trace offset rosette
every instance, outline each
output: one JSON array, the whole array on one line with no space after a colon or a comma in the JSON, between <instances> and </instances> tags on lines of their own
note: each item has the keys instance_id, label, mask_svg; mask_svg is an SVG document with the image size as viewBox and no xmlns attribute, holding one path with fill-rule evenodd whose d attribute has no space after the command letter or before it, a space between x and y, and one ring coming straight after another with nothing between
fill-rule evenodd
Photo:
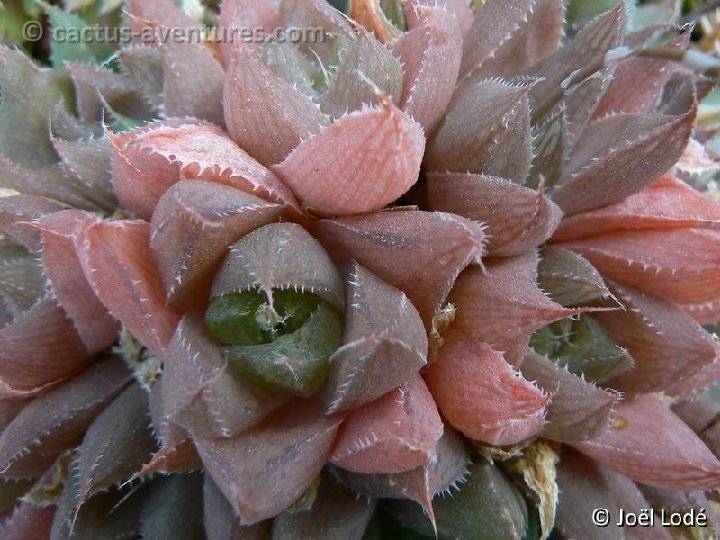
<instances>
[{"instance_id":1,"label":"offset rosette","mask_svg":"<svg viewBox=\"0 0 720 540\"><path fill-rule=\"evenodd\" d=\"M213 284L210 303L205 313L205 321L211 333L224 347L229 366L251 382L278 388L302 397L309 397L316 393L327 377L330 367L330 355L341 345L342 333L341 311L344 307L343 282L329 257L320 244L299 225L281 223L265 226L246 236L232 246Z\"/></svg>"}]
</instances>

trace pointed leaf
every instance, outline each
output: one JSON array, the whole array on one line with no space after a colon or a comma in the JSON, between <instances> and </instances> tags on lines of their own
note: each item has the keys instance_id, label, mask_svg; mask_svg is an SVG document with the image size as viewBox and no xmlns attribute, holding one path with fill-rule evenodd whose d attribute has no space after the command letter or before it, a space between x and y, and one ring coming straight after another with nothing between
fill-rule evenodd
<instances>
[{"instance_id":1,"label":"pointed leaf","mask_svg":"<svg viewBox=\"0 0 720 540\"><path fill-rule=\"evenodd\" d=\"M254 229L278 219L283 211L282 207L231 187L199 181L180 181L169 189L160 200L152 218L150 244L164 283L169 303L184 305L205 300L211 274L219 265L229 246Z\"/></svg>"},{"instance_id":2,"label":"pointed leaf","mask_svg":"<svg viewBox=\"0 0 720 540\"><path fill-rule=\"evenodd\" d=\"M154 0L150 2L139 0L130 0L127 5L127 12L129 16L134 42L143 45L155 44L156 40L151 31L160 28L169 29L178 28L186 31L190 29L197 30L200 26L171 0Z\"/></svg>"},{"instance_id":3,"label":"pointed leaf","mask_svg":"<svg viewBox=\"0 0 720 540\"><path fill-rule=\"evenodd\" d=\"M683 384L704 367L712 364L718 353L717 345L708 332L689 316L666 302L628 287L613 285L611 289L625 309L610 313L599 313L595 315L605 330L615 342L627 349L635 361L634 369L618 376L609 383L611 387L630 392L646 392L663 390L675 396L674 387Z\"/></svg>"},{"instance_id":4,"label":"pointed leaf","mask_svg":"<svg viewBox=\"0 0 720 540\"><path fill-rule=\"evenodd\" d=\"M274 0L223 0L220 7L219 26L222 31L226 33L237 32L243 29L249 29L255 31L269 32L278 27L279 3ZM246 43L242 40L235 40L223 39L221 43L221 50L223 62L226 66L230 66L239 49L246 47L254 47L254 42Z\"/></svg>"},{"instance_id":5,"label":"pointed leaf","mask_svg":"<svg viewBox=\"0 0 720 540\"><path fill-rule=\"evenodd\" d=\"M118 197L123 206L138 213L141 217L149 218L160 198L169 187L181 179L200 179L224 184L258 195L267 200L296 207L295 198L275 175L242 150L218 128L208 124L182 120L170 120L154 123L110 138L116 149L113 158L113 179Z\"/></svg>"},{"instance_id":6,"label":"pointed leaf","mask_svg":"<svg viewBox=\"0 0 720 540\"><path fill-rule=\"evenodd\" d=\"M61 387L30 402L11 422L0 437L0 469L4 472L16 463L35 456L40 452L47 454L58 454L73 445L93 420L131 380L131 374L120 359L112 357L93 365Z\"/></svg>"},{"instance_id":7,"label":"pointed leaf","mask_svg":"<svg viewBox=\"0 0 720 540\"><path fill-rule=\"evenodd\" d=\"M401 62L381 43L371 34L359 29L357 38L340 42L343 44L337 69L320 100L320 109L337 120L349 112L360 110L366 105L379 106L386 100L396 104L400 98L403 85L403 68Z\"/></svg>"},{"instance_id":8,"label":"pointed leaf","mask_svg":"<svg viewBox=\"0 0 720 540\"><path fill-rule=\"evenodd\" d=\"M0 246L0 301L3 305L3 309L8 315L8 319L2 323L0 327L4 327L23 313L29 310L41 297L46 288L46 282L41 261L36 256L19 245Z\"/></svg>"},{"instance_id":9,"label":"pointed leaf","mask_svg":"<svg viewBox=\"0 0 720 540\"><path fill-rule=\"evenodd\" d=\"M30 251L39 252L41 247L41 236L39 231L31 225L33 221L45 215L60 211L66 208L63 204L44 197L29 195L13 195L5 197L0 197L0 231L3 235L24 246Z\"/></svg>"},{"instance_id":10,"label":"pointed leaf","mask_svg":"<svg viewBox=\"0 0 720 540\"><path fill-rule=\"evenodd\" d=\"M163 103L163 60L161 52L156 47L128 46L116 51L117 56L123 67L123 71L130 77L147 104L156 110L160 109Z\"/></svg>"},{"instance_id":11,"label":"pointed leaf","mask_svg":"<svg viewBox=\"0 0 720 540\"><path fill-rule=\"evenodd\" d=\"M425 374L427 383L444 417L456 428L463 432L467 437L494 445L506 445L515 444L538 434L543 427L548 396L531 383L526 380L505 361L502 354L494 350L487 344L469 340L462 332L450 330L445 336L446 342L439 351L437 361L429 367Z\"/></svg>"},{"instance_id":12,"label":"pointed leaf","mask_svg":"<svg viewBox=\"0 0 720 540\"><path fill-rule=\"evenodd\" d=\"M339 484L334 478L325 475L321 480L317 496L310 509L297 512L286 511L276 516L273 522L273 540L293 540L299 538L329 538L353 540L361 540L375 508L375 502L359 498Z\"/></svg>"},{"instance_id":13,"label":"pointed leaf","mask_svg":"<svg viewBox=\"0 0 720 540\"><path fill-rule=\"evenodd\" d=\"M481 225L454 215L437 212L380 212L362 217L319 221L314 228L314 232L340 264L355 259L361 265L389 284L404 291L420 314L426 328L430 328L436 311L440 309L460 272L469 264L481 257L484 238Z\"/></svg>"},{"instance_id":14,"label":"pointed leaf","mask_svg":"<svg viewBox=\"0 0 720 540\"><path fill-rule=\"evenodd\" d=\"M618 395L599 388L532 351L527 352L520 369L525 378L534 382L551 397L546 416L548 424L543 430L543 435L547 438L560 441L590 439L604 432L609 426L610 414L619 399Z\"/></svg>"},{"instance_id":15,"label":"pointed leaf","mask_svg":"<svg viewBox=\"0 0 720 540\"><path fill-rule=\"evenodd\" d=\"M81 370L92 360L79 336L73 323L54 298L48 296L35 303L32 308L20 315L10 324L0 329L0 397L18 397L36 395L57 384Z\"/></svg>"},{"instance_id":16,"label":"pointed leaf","mask_svg":"<svg viewBox=\"0 0 720 540\"><path fill-rule=\"evenodd\" d=\"M425 143L422 127L409 116L384 99L382 106L367 108L346 115L301 143L278 165L273 168L307 208L321 215L347 215L365 213L381 209L408 191L417 181Z\"/></svg>"},{"instance_id":17,"label":"pointed leaf","mask_svg":"<svg viewBox=\"0 0 720 540\"><path fill-rule=\"evenodd\" d=\"M96 217L89 213L75 210L67 210L46 216L35 222L42 234L42 262L54 294L60 304L73 322L85 346L90 354L97 353L112 345L116 339L119 331L119 325L96 296L86 279L75 247L78 236L82 229L95 223Z\"/></svg>"},{"instance_id":18,"label":"pointed leaf","mask_svg":"<svg viewBox=\"0 0 720 540\"><path fill-rule=\"evenodd\" d=\"M399 388L368 404L351 411L343 424L343 428L332 449L329 461L338 466L354 472L367 473L398 473L411 470L437 458L437 443L443 433L443 425L432 397L420 375L416 374Z\"/></svg>"},{"instance_id":19,"label":"pointed leaf","mask_svg":"<svg viewBox=\"0 0 720 540\"><path fill-rule=\"evenodd\" d=\"M456 95L449 107L446 116L432 139L425 162L425 167L432 171L444 171L467 172L505 178L524 185L530 169L532 157L532 137L530 123L529 85L514 85L497 80L483 80L463 87Z\"/></svg>"},{"instance_id":20,"label":"pointed leaf","mask_svg":"<svg viewBox=\"0 0 720 540\"><path fill-rule=\"evenodd\" d=\"M12 539L37 538L42 538L49 537L55 511L54 506L42 507L36 506L29 502L21 502L13 511L0 525L0 534L4 538Z\"/></svg>"},{"instance_id":21,"label":"pointed leaf","mask_svg":"<svg viewBox=\"0 0 720 540\"><path fill-rule=\"evenodd\" d=\"M205 474L203 488L203 504L204 512L203 519L205 531L208 540L266 540L269 536L272 522L268 520L252 526L242 526L239 518L223 494L214 482L209 474Z\"/></svg>"},{"instance_id":22,"label":"pointed leaf","mask_svg":"<svg viewBox=\"0 0 720 540\"><path fill-rule=\"evenodd\" d=\"M515 0L511 2L495 0L487 0L477 15L465 38L463 59L460 71L461 80L470 76L481 77L495 76L508 77L523 71L554 52L558 47L563 31L563 4L555 0Z\"/></svg>"},{"instance_id":23,"label":"pointed leaf","mask_svg":"<svg viewBox=\"0 0 720 540\"><path fill-rule=\"evenodd\" d=\"M194 436L217 437L232 437L251 428L273 411L288 401L289 397L256 387L230 372L222 355L222 351L207 332L202 318L197 314L190 313L182 319L165 355L163 378L163 410L169 421L185 428Z\"/></svg>"},{"instance_id":24,"label":"pointed leaf","mask_svg":"<svg viewBox=\"0 0 720 540\"><path fill-rule=\"evenodd\" d=\"M225 121L231 136L237 144L266 166L282 162L301 141L318 132L331 121L329 117L308 97L268 69L253 52L246 49L239 49L234 62L230 65L225 79L224 98ZM269 137L261 133L272 133Z\"/></svg>"},{"instance_id":25,"label":"pointed leaf","mask_svg":"<svg viewBox=\"0 0 720 540\"><path fill-rule=\"evenodd\" d=\"M366 405L407 381L425 365L427 352L427 336L418 312L402 292L382 281L356 263L350 267L347 302L348 308L343 346L334 353L331 359L331 370L326 390L329 413Z\"/></svg>"},{"instance_id":26,"label":"pointed leaf","mask_svg":"<svg viewBox=\"0 0 720 540\"><path fill-rule=\"evenodd\" d=\"M173 333L180 315L166 305L163 284L154 263L149 243L150 227L148 223L138 220L98 221L94 224L84 227L77 240L79 257L86 277L96 294L112 314L124 324L141 343L156 354L161 354Z\"/></svg>"},{"instance_id":27,"label":"pointed leaf","mask_svg":"<svg viewBox=\"0 0 720 540\"><path fill-rule=\"evenodd\" d=\"M220 126L224 125L222 101L225 74L220 64L204 44L186 41L182 42L171 39L161 46L163 54L163 87L164 111L167 117L191 117L212 122Z\"/></svg>"},{"instance_id":28,"label":"pointed leaf","mask_svg":"<svg viewBox=\"0 0 720 540\"><path fill-rule=\"evenodd\" d=\"M514 366L521 362L531 335L536 330L554 321L578 315L583 309L566 309L549 299L538 287L536 281L537 255L531 252L517 257L497 259L488 264L486 273L482 268L470 267L460 276L448 299L458 310L452 325L474 340L488 343L494 350L503 352L506 360Z\"/></svg>"},{"instance_id":29,"label":"pointed leaf","mask_svg":"<svg viewBox=\"0 0 720 540\"><path fill-rule=\"evenodd\" d=\"M402 61L405 73L400 107L422 125L426 134L431 134L441 120L451 100L459 71L462 52L462 39L458 19L443 8L431 6L417 7L418 18L417 25L408 32L391 43L391 49ZM353 8L357 2L352 2Z\"/></svg>"},{"instance_id":30,"label":"pointed leaf","mask_svg":"<svg viewBox=\"0 0 720 540\"><path fill-rule=\"evenodd\" d=\"M325 417L318 406L306 402L296 402L280 410L259 426L230 439L214 439L196 438L195 443L206 469L245 524L253 524L273 516L287 507L301 495L319 473L324 464L341 420L338 416Z\"/></svg>"},{"instance_id":31,"label":"pointed leaf","mask_svg":"<svg viewBox=\"0 0 720 540\"><path fill-rule=\"evenodd\" d=\"M610 293L598 271L583 257L567 249L554 247L548 247L543 250L538 269L538 281L540 288L544 291L555 301L565 307L586 304L609 297Z\"/></svg>"},{"instance_id":32,"label":"pointed leaf","mask_svg":"<svg viewBox=\"0 0 720 540\"><path fill-rule=\"evenodd\" d=\"M542 244L551 237L562 217L562 213L558 207L546 197L542 188L538 191L524 187L503 178L481 175L441 173L431 173L426 176L428 184L428 203L432 210L454 213L484 223L488 228L489 240L487 246L490 256L505 256L518 255Z\"/></svg>"},{"instance_id":33,"label":"pointed leaf","mask_svg":"<svg viewBox=\"0 0 720 540\"><path fill-rule=\"evenodd\" d=\"M355 0L349 4L349 17L353 20L362 25L376 36L379 41L383 43L388 43L399 37L402 33L401 29L395 26L383 9L380 0ZM401 8L400 12L403 13Z\"/></svg>"},{"instance_id":34,"label":"pointed leaf","mask_svg":"<svg viewBox=\"0 0 720 540\"><path fill-rule=\"evenodd\" d=\"M700 439L682 421L657 399L650 395L641 395L621 401L618 405L613 428L593 440L570 443L578 450L618 472L645 484L672 489L711 489L720 485L720 463Z\"/></svg>"}]
</instances>

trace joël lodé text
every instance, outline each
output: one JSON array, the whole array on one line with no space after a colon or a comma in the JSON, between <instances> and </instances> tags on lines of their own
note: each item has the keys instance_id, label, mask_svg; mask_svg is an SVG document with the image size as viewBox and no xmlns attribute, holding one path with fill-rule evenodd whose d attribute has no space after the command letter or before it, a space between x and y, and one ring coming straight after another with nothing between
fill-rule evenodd
<instances>
[{"instance_id":1,"label":"jo\u00ebl lod\u00e9 text","mask_svg":"<svg viewBox=\"0 0 720 540\"><path fill-rule=\"evenodd\" d=\"M654 527L656 524L663 527L675 527L679 526L696 527L707 527L708 523L708 518L704 509L692 509L681 511L669 511L665 509L660 509L657 514L651 509L643 509L639 512L630 512L620 509L619 514L619 518L616 524L617 526L638 527Z\"/></svg>"}]
</instances>

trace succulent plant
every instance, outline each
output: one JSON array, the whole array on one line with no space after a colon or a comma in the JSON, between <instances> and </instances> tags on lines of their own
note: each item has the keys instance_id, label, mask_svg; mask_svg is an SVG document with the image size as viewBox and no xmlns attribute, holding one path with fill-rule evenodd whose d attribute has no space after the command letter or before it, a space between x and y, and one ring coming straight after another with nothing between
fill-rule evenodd
<instances>
[{"instance_id":1,"label":"succulent plant","mask_svg":"<svg viewBox=\"0 0 720 540\"><path fill-rule=\"evenodd\" d=\"M720 314L720 205L687 182L718 171L710 143L718 127L698 116L698 104L715 86L720 61L689 46L688 30L665 25L629 31L624 3L598 15L587 2L572 2L567 37L562 0L353 0L345 14L324 0L226 0L219 5L130 0L125 5L122 27L132 30L134 43L96 48L51 43L50 67L41 67L19 49L0 48L0 534L4 538L463 538L586 538L709 535L718 530L714 490L720 487L720 362L716 333ZM591 519L595 508L628 512L701 509L709 518L708 528L598 528ZM84 2L81 6L47 7L54 25L78 25L76 16L114 12L111 3Z\"/></svg>"}]
</instances>

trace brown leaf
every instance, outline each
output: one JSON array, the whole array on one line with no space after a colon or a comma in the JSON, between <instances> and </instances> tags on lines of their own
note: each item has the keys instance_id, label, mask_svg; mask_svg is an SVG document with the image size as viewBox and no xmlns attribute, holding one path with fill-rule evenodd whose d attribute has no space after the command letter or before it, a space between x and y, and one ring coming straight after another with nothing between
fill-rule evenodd
<instances>
[{"instance_id":1,"label":"brown leaf","mask_svg":"<svg viewBox=\"0 0 720 540\"><path fill-rule=\"evenodd\" d=\"M283 207L231 187L200 181L180 181L169 189L160 200L152 218L151 226L150 245L164 283L169 303L185 306L206 301L211 277L220 264L229 246L254 229L278 219L283 211Z\"/></svg>"},{"instance_id":2,"label":"brown leaf","mask_svg":"<svg viewBox=\"0 0 720 540\"><path fill-rule=\"evenodd\" d=\"M610 288L624 307L623 311L600 313L594 315L612 339L627 350L635 361L634 370L622 374L607 383L610 387L629 392L665 391L671 395L676 395L675 388L681 386L706 366L712 364L718 353L718 348L711 336L691 317L666 302L628 287L613 284Z\"/></svg>"},{"instance_id":3,"label":"brown leaf","mask_svg":"<svg viewBox=\"0 0 720 540\"><path fill-rule=\"evenodd\" d=\"M73 322L82 341L89 354L98 353L112 345L116 340L119 330L119 325L96 296L86 279L76 249L76 242L81 230L94 224L97 218L92 214L76 210L67 210L48 215L36 221L35 226L41 231L42 241L42 263L55 297Z\"/></svg>"},{"instance_id":4,"label":"brown leaf","mask_svg":"<svg viewBox=\"0 0 720 540\"><path fill-rule=\"evenodd\" d=\"M343 281L324 248L305 229L294 223L278 223L266 225L242 238L231 247L229 253L215 278L212 290L212 297L232 292L242 291L258 287L271 296L273 288L291 288L316 294L338 309L342 309L345 305Z\"/></svg>"},{"instance_id":5,"label":"brown leaf","mask_svg":"<svg viewBox=\"0 0 720 540\"><path fill-rule=\"evenodd\" d=\"M3 538L20 540L24 539L45 538L49 537L55 511L55 506L39 507L27 502L21 502L14 510L0 525L0 534Z\"/></svg>"},{"instance_id":6,"label":"brown leaf","mask_svg":"<svg viewBox=\"0 0 720 540\"><path fill-rule=\"evenodd\" d=\"M356 263L348 270L347 316L343 346L334 353L331 359L331 370L326 388L326 402L331 413L361 406L375 400L408 380L425 365L428 342L424 326L416 309L402 292L387 284Z\"/></svg>"},{"instance_id":7,"label":"brown leaf","mask_svg":"<svg viewBox=\"0 0 720 540\"><path fill-rule=\"evenodd\" d=\"M477 15L465 38L463 58L460 71L461 80L471 76L475 79L494 76L507 77L515 75L525 70L551 54L558 48L563 32L563 4L556 0L515 0L511 1L487 0Z\"/></svg>"},{"instance_id":8,"label":"brown leaf","mask_svg":"<svg viewBox=\"0 0 720 540\"><path fill-rule=\"evenodd\" d=\"M542 252L538 270L538 281L540 288L544 291L555 301L564 307L587 304L612 296L599 272L583 257L567 249L556 247L546 247Z\"/></svg>"},{"instance_id":9,"label":"brown leaf","mask_svg":"<svg viewBox=\"0 0 720 540\"><path fill-rule=\"evenodd\" d=\"M131 374L121 359L113 356L94 364L59 388L30 402L10 423L0 437L0 469L3 473L16 464L35 457L40 453L47 455L58 454L74 444L92 421L130 382Z\"/></svg>"},{"instance_id":10,"label":"brown leaf","mask_svg":"<svg viewBox=\"0 0 720 540\"><path fill-rule=\"evenodd\" d=\"M264 521L252 526L245 526L241 525L239 516L237 516L234 510L223 494L214 482L209 474L205 474L203 488L203 505L204 513L203 517L205 532L208 540L267 540L270 536L270 531L272 527L272 520Z\"/></svg>"},{"instance_id":11,"label":"brown leaf","mask_svg":"<svg viewBox=\"0 0 720 540\"><path fill-rule=\"evenodd\" d=\"M418 18L412 29L395 40L390 44L391 49L402 61L404 68L404 80L400 108L410 115L421 124L426 134L431 135L443 117L452 97L458 76L462 52L462 39L458 20L444 8L433 6L420 6L414 9ZM357 2L352 2L353 8Z\"/></svg>"},{"instance_id":12,"label":"brown leaf","mask_svg":"<svg viewBox=\"0 0 720 540\"><path fill-rule=\"evenodd\" d=\"M713 489L720 485L720 463L693 431L653 395L639 395L622 401L618 405L613 428L593 440L570 443L577 449L614 470L644 484L671 489Z\"/></svg>"},{"instance_id":13,"label":"brown leaf","mask_svg":"<svg viewBox=\"0 0 720 540\"><path fill-rule=\"evenodd\" d=\"M0 198L0 232L19 244L24 246L31 251L39 252L41 248L41 236L39 231L31 225L33 221L51 213L60 211L66 208L63 204L41 196L25 195L14 195Z\"/></svg>"},{"instance_id":14,"label":"brown leaf","mask_svg":"<svg viewBox=\"0 0 720 540\"><path fill-rule=\"evenodd\" d=\"M432 210L454 213L486 224L489 239L486 247L490 256L509 256L521 254L542 244L550 238L561 220L562 212L555 204L546 197L543 190L536 190L524 187L503 178L481 175L450 173L430 173L426 175L428 186L428 203Z\"/></svg>"},{"instance_id":15,"label":"brown leaf","mask_svg":"<svg viewBox=\"0 0 720 540\"><path fill-rule=\"evenodd\" d=\"M233 438L216 439L196 438L195 443L206 470L229 501L244 524L253 524L274 516L294 502L319 474L324 464L342 418L337 416L325 417L319 407L311 402L297 401L278 411L260 425Z\"/></svg>"},{"instance_id":16,"label":"brown leaf","mask_svg":"<svg viewBox=\"0 0 720 540\"><path fill-rule=\"evenodd\" d=\"M460 272L470 263L478 260L482 254L484 237L481 225L454 215L438 212L405 211L380 213L359 217L316 222L313 232L327 248L339 264L354 260L386 282L402 290L406 294L418 311L428 330L431 326L436 310L440 309Z\"/></svg>"},{"instance_id":17,"label":"brown leaf","mask_svg":"<svg viewBox=\"0 0 720 540\"><path fill-rule=\"evenodd\" d=\"M467 172L505 178L524 185L532 162L532 134L530 124L530 104L528 95L531 87L525 84L520 85L507 83L493 79L465 85L454 97L443 120L429 145L424 164L426 169L437 172L452 171L461 173Z\"/></svg>"},{"instance_id":18,"label":"brown leaf","mask_svg":"<svg viewBox=\"0 0 720 540\"><path fill-rule=\"evenodd\" d=\"M150 2L139 0L131 0L126 7L130 20L130 27L133 32L133 41L141 45L149 45L156 44L155 39L147 39L149 30L160 27L185 29L198 29L199 25L171 0L154 0Z\"/></svg>"},{"instance_id":19,"label":"brown leaf","mask_svg":"<svg viewBox=\"0 0 720 540\"><path fill-rule=\"evenodd\" d=\"M161 45L163 56L163 88L164 112L167 117L191 117L212 122L222 127L224 123L223 108L223 91L225 76L223 68L204 44L188 41L178 41L171 39Z\"/></svg>"},{"instance_id":20,"label":"brown leaf","mask_svg":"<svg viewBox=\"0 0 720 540\"><path fill-rule=\"evenodd\" d=\"M268 69L252 51L244 48L238 50L235 59L230 65L225 79L224 98L225 121L231 136L237 144L266 166L270 166L282 162L302 141L315 134L330 123L330 118L308 97ZM265 133L273 133L269 138Z\"/></svg>"},{"instance_id":21,"label":"brown leaf","mask_svg":"<svg viewBox=\"0 0 720 540\"><path fill-rule=\"evenodd\" d=\"M531 252L521 256L495 259L489 262L486 271L477 267L468 268L458 279L448 299L457 309L457 315L451 326L474 341L485 342L497 351L504 353L505 360L514 365L520 365L531 335L536 330L554 321L578 315L583 309L567 309L554 302L539 289L536 282L538 257Z\"/></svg>"},{"instance_id":22,"label":"brown leaf","mask_svg":"<svg viewBox=\"0 0 720 540\"><path fill-rule=\"evenodd\" d=\"M182 319L166 351L162 381L163 389L163 411L168 421L187 429L192 436L213 437L233 437L253 427L273 411L289 401L289 396L258 388L228 371L221 349L207 332L202 316L196 313L189 313Z\"/></svg>"},{"instance_id":23,"label":"brown leaf","mask_svg":"<svg viewBox=\"0 0 720 540\"><path fill-rule=\"evenodd\" d=\"M605 431L609 426L610 415L619 398L617 394L601 389L568 371L554 362L529 349L519 370L525 378L534 382L550 396L546 417L547 423L542 432L543 437L559 441L591 439Z\"/></svg>"}]
</instances>

